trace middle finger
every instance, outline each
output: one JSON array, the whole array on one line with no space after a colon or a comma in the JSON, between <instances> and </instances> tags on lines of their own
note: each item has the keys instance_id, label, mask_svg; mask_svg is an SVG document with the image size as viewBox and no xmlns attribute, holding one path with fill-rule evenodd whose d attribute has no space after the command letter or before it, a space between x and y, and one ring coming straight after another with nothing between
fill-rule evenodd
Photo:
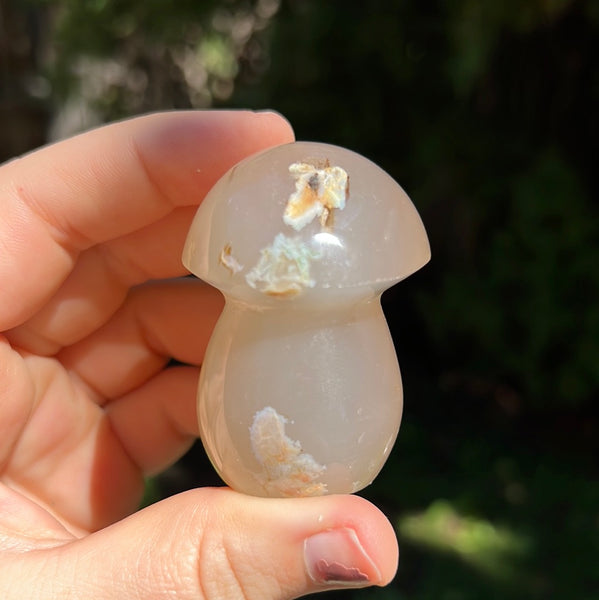
<instances>
[{"instance_id":1,"label":"middle finger","mask_svg":"<svg viewBox=\"0 0 599 600\"><path fill-rule=\"evenodd\" d=\"M55 354L62 348L82 340L109 320L125 300L130 287L151 280L177 277L187 273L181 262L181 253L187 230L196 210L194 206L174 210L166 217L138 231L93 247L81 253L74 268L58 290L41 309L23 324L12 329L6 334L11 344L33 353L49 356Z\"/></svg>"},{"instance_id":2,"label":"middle finger","mask_svg":"<svg viewBox=\"0 0 599 600\"><path fill-rule=\"evenodd\" d=\"M90 389L90 394L101 404L121 396L138 387L165 367L171 358L186 364L201 365L210 336L223 305L222 295L216 290L197 280L186 278L176 280L156 282L140 286L132 291L123 305L105 325L86 338L60 351L57 356L67 370L73 374Z\"/></svg>"}]
</instances>

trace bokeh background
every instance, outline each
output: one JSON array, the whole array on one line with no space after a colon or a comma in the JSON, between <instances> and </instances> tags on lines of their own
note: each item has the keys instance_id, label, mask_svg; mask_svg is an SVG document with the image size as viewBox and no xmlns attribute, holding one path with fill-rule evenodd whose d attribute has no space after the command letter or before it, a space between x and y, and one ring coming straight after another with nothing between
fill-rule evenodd
<instances>
[{"instance_id":1,"label":"bokeh background","mask_svg":"<svg viewBox=\"0 0 599 600\"><path fill-rule=\"evenodd\" d=\"M430 235L433 259L427 267L384 295L384 305L403 371L406 398L404 420L397 444L381 476L362 494L380 505L396 527L402 553L399 575L389 588L338 593L337 597L380 600L599 599L599 3L595 0L343 0L58 0L0 0L0 161L106 121L154 110L223 107L273 108L288 116L300 138L336 143L365 154L391 173L414 199ZM185 459L148 485L149 500L191 486L217 482L198 444Z\"/></svg>"}]
</instances>

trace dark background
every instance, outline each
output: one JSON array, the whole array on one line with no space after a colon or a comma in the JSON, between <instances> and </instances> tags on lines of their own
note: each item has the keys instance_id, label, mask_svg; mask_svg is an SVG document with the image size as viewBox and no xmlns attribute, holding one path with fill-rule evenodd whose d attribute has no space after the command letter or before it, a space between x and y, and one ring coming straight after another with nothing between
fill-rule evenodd
<instances>
[{"instance_id":1,"label":"dark background","mask_svg":"<svg viewBox=\"0 0 599 600\"><path fill-rule=\"evenodd\" d=\"M209 1L123 0L0 0L0 161L99 123L156 109L226 107L275 108L292 122L298 138L341 144L372 158L402 184L420 211L431 240L433 259L429 265L385 294L383 302L402 367L405 387L405 414L398 442L383 472L364 495L381 506L396 527L402 552L399 575L389 588L339 593L342 597L427 600L599 598L599 236L597 163L599 155L599 2L567 0L324 1L310 0ZM149 497L216 481L199 445L166 475L149 483Z\"/></svg>"}]
</instances>

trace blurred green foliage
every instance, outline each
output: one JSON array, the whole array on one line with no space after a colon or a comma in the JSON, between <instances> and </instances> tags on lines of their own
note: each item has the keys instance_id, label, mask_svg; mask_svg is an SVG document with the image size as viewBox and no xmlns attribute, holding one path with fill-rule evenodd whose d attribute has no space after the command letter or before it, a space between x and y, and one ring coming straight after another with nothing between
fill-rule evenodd
<instances>
[{"instance_id":1,"label":"blurred green foliage","mask_svg":"<svg viewBox=\"0 0 599 600\"><path fill-rule=\"evenodd\" d=\"M569 0L410 2L403 0L361 2L270 1L139 2L66 0L42 3L51 13L55 29L47 71L59 98L80 93L105 121L149 109L220 105L277 108L293 122L299 137L340 143L374 158L406 187L422 212L432 240L434 261L416 289L417 304L386 302L387 313L412 310L450 379L467 389L468 382L484 380L489 390L508 387L522 410L580 406L590 403L599 387L599 310L595 302L598 292L598 210L591 197L598 192L594 157L599 156L597 103L599 86L597 65L599 17L595 2Z\"/></svg>"},{"instance_id":2,"label":"blurred green foliage","mask_svg":"<svg viewBox=\"0 0 599 600\"><path fill-rule=\"evenodd\" d=\"M530 551L528 541L520 535L505 528L498 528L487 520L461 516L448 501L437 500L421 513L403 515L398 524L399 533L408 541L458 556L461 560L486 574L501 580L514 578L512 562L517 562Z\"/></svg>"},{"instance_id":3,"label":"blurred green foliage","mask_svg":"<svg viewBox=\"0 0 599 600\"><path fill-rule=\"evenodd\" d=\"M406 414L396 449L382 474L367 492L395 522L404 549L399 578L389 589L355 592L357 597L429 600L599 598L599 466L599 393L599 174L599 3L595 0L430 0L319 1L315 0L181 0L2 1L4 8L33 17L40 38L35 61L22 69L48 84L22 87L24 97L32 94L49 106L56 135L70 134L68 112L85 116L74 124L81 127L148 110L216 106L276 108L291 120L299 138L342 144L372 158L402 183L419 208L432 241L432 264L385 295L384 304L405 376ZM210 467L197 448L183 464L149 489L149 497L203 482ZM11 86L22 81L11 72Z\"/></svg>"}]
</instances>

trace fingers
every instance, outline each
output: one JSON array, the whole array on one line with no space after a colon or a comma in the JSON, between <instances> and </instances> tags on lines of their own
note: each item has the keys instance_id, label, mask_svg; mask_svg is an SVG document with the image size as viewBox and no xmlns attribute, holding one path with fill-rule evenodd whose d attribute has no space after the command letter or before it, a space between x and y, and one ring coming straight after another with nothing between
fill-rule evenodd
<instances>
[{"instance_id":1,"label":"fingers","mask_svg":"<svg viewBox=\"0 0 599 600\"><path fill-rule=\"evenodd\" d=\"M223 298L219 292L197 280L187 278L175 280L151 283L134 289L123 306L106 325L80 342L64 349L57 356L65 368L85 383L101 405L107 399L118 398L136 388L160 371L171 358L187 364L200 365L210 336L223 304Z\"/></svg>"},{"instance_id":2,"label":"fingers","mask_svg":"<svg viewBox=\"0 0 599 600\"><path fill-rule=\"evenodd\" d=\"M214 182L231 166L247 155L274 144L291 141L292 133L284 120L274 114L239 112L189 112L152 115L107 126L44 149L3 166L0 170L0 191L3 217L0 221L0 281L11 283L0 287L0 330L14 327L30 316L56 292L73 267L78 253L95 245L126 236L166 218L177 207L197 205ZM153 272L154 257L150 252L147 258L141 257L141 264L125 265L125 275L134 279ZM162 251L171 257L180 252L182 241L180 233L175 240L165 240ZM130 247L124 246L125 262Z\"/></svg>"},{"instance_id":3,"label":"fingers","mask_svg":"<svg viewBox=\"0 0 599 600\"><path fill-rule=\"evenodd\" d=\"M190 222L196 210L196 206L174 210L167 217L140 230L81 252L73 269L57 291L40 310L23 324L11 330L7 335L13 345L38 354L53 355L63 347L74 343L84 338L107 321L125 300L131 285L151 279L163 279L186 274L181 261L181 252Z\"/></svg>"},{"instance_id":4,"label":"fingers","mask_svg":"<svg viewBox=\"0 0 599 600\"><path fill-rule=\"evenodd\" d=\"M12 550L27 551L42 547L56 546L74 538L62 525L37 503L27 498L3 483L0 483L0 552ZM0 590L4 582L0 579Z\"/></svg>"},{"instance_id":5,"label":"fingers","mask_svg":"<svg viewBox=\"0 0 599 600\"><path fill-rule=\"evenodd\" d=\"M31 400L34 396L35 385L30 376L21 356L11 348L7 341L0 334L0 470L1 474L13 452L19 438L30 417L33 406Z\"/></svg>"},{"instance_id":6,"label":"fingers","mask_svg":"<svg viewBox=\"0 0 599 600\"><path fill-rule=\"evenodd\" d=\"M163 371L143 385L108 406L107 411L112 430L119 440L127 454L145 474L151 474L163 470L185 453L199 434L195 407L198 379L198 369L189 367L172 367Z\"/></svg>"},{"instance_id":7,"label":"fingers","mask_svg":"<svg viewBox=\"0 0 599 600\"><path fill-rule=\"evenodd\" d=\"M223 302L219 292L194 279L188 278L149 284L135 288L112 320L84 341L67 348L54 358L18 353L5 342L0 344L0 383L0 434L0 470L12 483L61 517L70 530L94 530L121 518L137 507L143 485L142 474L161 469L180 457L197 434L195 407L198 372L210 334ZM195 366L164 368L171 356Z\"/></svg>"},{"instance_id":8,"label":"fingers","mask_svg":"<svg viewBox=\"0 0 599 600\"><path fill-rule=\"evenodd\" d=\"M176 597L181 600L284 600L327 589L386 584L393 578L397 565L397 543L391 525L373 505L356 496L334 496L308 499L278 500L247 497L226 489L204 489L185 493L156 504L108 528L58 549L48 550L43 558L32 553L17 558L11 572L27 568L33 579L22 578L19 586L35 586L38 577L48 581L50 572L54 584L51 589L40 587L38 600L52 600L70 593L93 600L106 600L116 598L140 598L155 600ZM7 599L29 597L25 592Z\"/></svg>"},{"instance_id":9,"label":"fingers","mask_svg":"<svg viewBox=\"0 0 599 600\"><path fill-rule=\"evenodd\" d=\"M27 378L35 384L21 390L21 396L14 399L18 407L26 410L26 420L17 437L12 436L8 458L1 471L2 480L45 508L70 531L88 531L112 522L135 510L143 490L143 477L141 471L123 449L122 444L115 435L108 417L97 405L87 399L83 391L68 376L56 360L32 355L20 358L15 352L8 368L24 370ZM10 398L0 398L4 402L12 403Z\"/></svg>"}]
</instances>

